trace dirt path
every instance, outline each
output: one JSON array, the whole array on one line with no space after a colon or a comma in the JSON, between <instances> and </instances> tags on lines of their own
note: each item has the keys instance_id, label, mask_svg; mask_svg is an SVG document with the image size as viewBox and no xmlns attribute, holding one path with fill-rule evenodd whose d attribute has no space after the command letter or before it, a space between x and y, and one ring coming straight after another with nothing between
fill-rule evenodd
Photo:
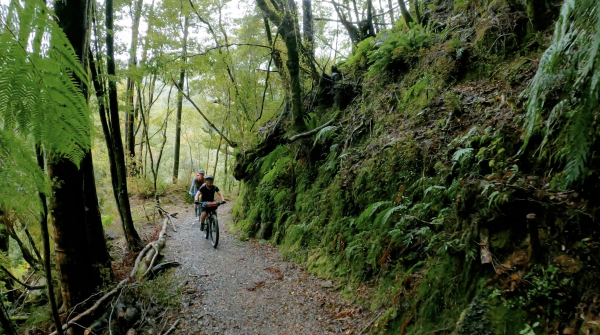
<instances>
[{"instance_id":1,"label":"dirt path","mask_svg":"<svg viewBox=\"0 0 600 335\"><path fill-rule=\"evenodd\" d=\"M181 313L181 323L177 330L178 334L358 334L370 320L369 315L327 288L331 283L321 281L303 271L299 265L282 260L278 249L266 243L242 242L230 231L232 202L219 208L220 240L218 249L213 249L209 241L204 239L199 230L198 224L192 225L195 219L191 204L178 208L177 232L169 231L165 254L167 259L176 259L183 265L175 270L180 282L185 283ZM169 208L175 213L176 208Z\"/></svg>"}]
</instances>

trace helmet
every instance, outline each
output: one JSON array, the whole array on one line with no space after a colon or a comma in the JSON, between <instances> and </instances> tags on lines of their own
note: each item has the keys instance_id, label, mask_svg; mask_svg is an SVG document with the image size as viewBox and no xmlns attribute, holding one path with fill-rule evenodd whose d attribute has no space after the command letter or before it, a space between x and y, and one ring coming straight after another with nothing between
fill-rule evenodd
<instances>
[{"instance_id":1,"label":"helmet","mask_svg":"<svg viewBox=\"0 0 600 335\"><path fill-rule=\"evenodd\" d=\"M206 175L205 178L205 180L214 180L214 177L211 175Z\"/></svg>"},{"instance_id":2,"label":"helmet","mask_svg":"<svg viewBox=\"0 0 600 335\"><path fill-rule=\"evenodd\" d=\"M205 170L201 169L200 169L198 173L201 174L205 174Z\"/></svg>"}]
</instances>

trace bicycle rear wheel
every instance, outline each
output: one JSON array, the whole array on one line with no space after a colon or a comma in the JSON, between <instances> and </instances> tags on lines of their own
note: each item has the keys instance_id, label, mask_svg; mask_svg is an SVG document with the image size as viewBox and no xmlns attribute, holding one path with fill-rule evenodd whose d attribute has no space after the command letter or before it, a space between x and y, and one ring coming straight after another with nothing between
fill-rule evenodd
<instances>
[{"instance_id":1,"label":"bicycle rear wheel","mask_svg":"<svg viewBox=\"0 0 600 335\"><path fill-rule=\"evenodd\" d=\"M209 228L211 233L210 232L211 238L211 243L214 249L215 248L216 248L218 244L219 240L219 231L218 220L216 216L217 215L212 214L211 216Z\"/></svg>"}]
</instances>

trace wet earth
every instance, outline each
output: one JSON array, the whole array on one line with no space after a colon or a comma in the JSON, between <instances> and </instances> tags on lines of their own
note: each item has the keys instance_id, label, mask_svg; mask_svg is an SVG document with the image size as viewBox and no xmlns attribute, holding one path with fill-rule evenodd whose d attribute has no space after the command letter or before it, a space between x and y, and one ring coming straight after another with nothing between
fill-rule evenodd
<instances>
[{"instance_id":1,"label":"wet earth","mask_svg":"<svg viewBox=\"0 0 600 335\"><path fill-rule=\"evenodd\" d=\"M211 244L200 231L191 205L169 209L179 212L176 222L177 233L169 229L166 246L164 250L166 258L178 260L182 265L175 270L183 295L179 316L179 324L174 333L181 334L361 334L371 319L371 315L333 291L333 282L321 280L305 272L300 264L283 261L279 249L268 244L257 241L242 242L233 231L231 215L232 203L219 207L220 238L218 248L214 249Z\"/></svg>"}]
</instances>

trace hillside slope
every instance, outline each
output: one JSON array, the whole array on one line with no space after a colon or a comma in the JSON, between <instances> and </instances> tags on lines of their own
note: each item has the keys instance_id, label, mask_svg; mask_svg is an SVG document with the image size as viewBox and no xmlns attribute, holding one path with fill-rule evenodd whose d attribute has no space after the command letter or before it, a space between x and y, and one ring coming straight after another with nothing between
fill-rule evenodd
<instances>
[{"instance_id":1,"label":"hillside slope","mask_svg":"<svg viewBox=\"0 0 600 335\"><path fill-rule=\"evenodd\" d=\"M314 137L279 146L251 163L238 158L238 171L245 171L243 191L234 211L240 228L248 235L278 243L287 258L305 263L308 269L321 277L335 279L340 291L370 308L387 308L369 331L393 334L598 334L599 228L595 219L598 178L596 171L597 61L597 5L589 1L573 1L565 3L555 31L533 33L524 7L514 1L435 1L427 2L423 24L386 33L382 38L362 41L352 57L339 66L346 78L334 88L348 104L329 106L325 98L306 121L309 129L334 120Z\"/></svg>"}]
</instances>

